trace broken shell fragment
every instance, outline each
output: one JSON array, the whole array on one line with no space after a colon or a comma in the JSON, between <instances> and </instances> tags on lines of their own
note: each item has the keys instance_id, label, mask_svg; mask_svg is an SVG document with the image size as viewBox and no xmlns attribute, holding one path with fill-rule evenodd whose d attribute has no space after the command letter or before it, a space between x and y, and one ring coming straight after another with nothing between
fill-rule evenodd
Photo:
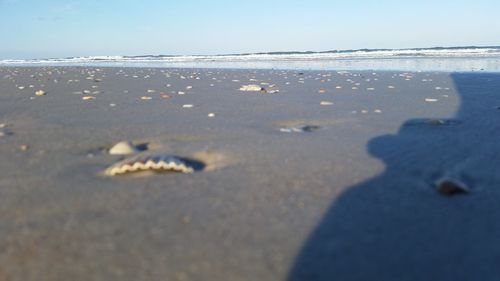
<instances>
[{"instance_id":1,"label":"broken shell fragment","mask_svg":"<svg viewBox=\"0 0 500 281\"><path fill-rule=\"evenodd\" d=\"M281 131L279 132L288 133L302 133L306 132L307 133L315 131L319 129L320 129L320 127L315 125L304 125L306 126L294 127L288 127L290 128L285 127L278 129Z\"/></svg>"},{"instance_id":2,"label":"broken shell fragment","mask_svg":"<svg viewBox=\"0 0 500 281\"><path fill-rule=\"evenodd\" d=\"M242 85L239 90L242 91L258 91L256 92L262 91L262 92L266 91L265 88L261 87L260 85L251 84L249 85Z\"/></svg>"},{"instance_id":3,"label":"broken shell fragment","mask_svg":"<svg viewBox=\"0 0 500 281\"><path fill-rule=\"evenodd\" d=\"M132 157L116 163L112 165L103 172L107 175L113 176L143 171L166 172L192 173L195 171L195 167L189 163L190 161L184 159L176 156L165 154L159 154L155 155L143 155Z\"/></svg>"}]
</instances>

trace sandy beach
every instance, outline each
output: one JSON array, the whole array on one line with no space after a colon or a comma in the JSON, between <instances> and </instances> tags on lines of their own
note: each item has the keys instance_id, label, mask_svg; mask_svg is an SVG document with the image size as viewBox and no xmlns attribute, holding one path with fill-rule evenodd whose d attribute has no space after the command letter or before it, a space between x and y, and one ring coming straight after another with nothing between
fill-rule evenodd
<instances>
[{"instance_id":1,"label":"sandy beach","mask_svg":"<svg viewBox=\"0 0 500 281\"><path fill-rule=\"evenodd\" d=\"M493 280L500 275L500 172L500 134L500 73L479 72L458 73L436 72L255 70L64 67L0 67L0 280L77 280L293 280ZM172 173L106 176L104 170L125 157L107 153L114 144L124 140L142 148L144 153L173 155L199 161L204 166L192 174ZM466 187L465 193L447 197L437 191L436 182L445 177ZM263 91L240 91L243 85L258 85Z\"/></svg>"}]
</instances>

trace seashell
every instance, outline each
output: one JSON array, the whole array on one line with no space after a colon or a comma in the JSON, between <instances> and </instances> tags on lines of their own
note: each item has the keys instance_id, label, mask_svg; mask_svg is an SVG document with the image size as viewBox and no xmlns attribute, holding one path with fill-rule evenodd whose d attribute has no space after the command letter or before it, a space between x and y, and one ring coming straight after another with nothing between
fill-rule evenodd
<instances>
[{"instance_id":1,"label":"seashell","mask_svg":"<svg viewBox=\"0 0 500 281\"><path fill-rule=\"evenodd\" d=\"M120 142L119 142L109 149L109 154L114 155L123 155L132 154L138 152L138 150L131 142L127 141L122 141Z\"/></svg>"},{"instance_id":2,"label":"seashell","mask_svg":"<svg viewBox=\"0 0 500 281\"><path fill-rule=\"evenodd\" d=\"M321 100L320 105L327 106L333 105L333 102L327 101L322 101Z\"/></svg>"},{"instance_id":3,"label":"seashell","mask_svg":"<svg viewBox=\"0 0 500 281\"><path fill-rule=\"evenodd\" d=\"M285 127L278 129L281 131L279 132L288 133L301 133L308 132L306 133L312 132L316 130L320 129L320 127L315 125L304 125L306 126L296 127L291 127L287 128Z\"/></svg>"},{"instance_id":4,"label":"seashell","mask_svg":"<svg viewBox=\"0 0 500 281\"><path fill-rule=\"evenodd\" d=\"M245 85L241 86L239 90L242 91L260 91L264 92L265 90L264 88L259 85L252 84L250 85Z\"/></svg>"},{"instance_id":5,"label":"seashell","mask_svg":"<svg viewBox=\"0 0 500 281\"><path fill-rule=\"evenodd\" d=\"M46 92L42 90L37 90L36 92L35 90L35 95L38 96L42 96L46 95Z\"/></svg>"},{"instance_id":6,"label":"seashell","mask_svg":"<svg viewBox=\"0 0 500 281\"><path fill-rule=\"evenodd\" d=\"M125 159L114 164L107 168L104 172L106 175L113 176L143 171L154 171L159 172L166 171L184 173L194 173L196 163L176 156L165 154L157 154L155 155L141 155Z\"/></svg>"}]
</instances>

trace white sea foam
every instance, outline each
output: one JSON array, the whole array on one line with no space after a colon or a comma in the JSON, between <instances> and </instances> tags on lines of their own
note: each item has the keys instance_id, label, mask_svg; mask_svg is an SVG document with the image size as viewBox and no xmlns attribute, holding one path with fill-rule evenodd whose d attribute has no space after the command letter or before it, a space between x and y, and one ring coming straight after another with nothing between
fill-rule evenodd
<instances>
[{"instance_id":1,"label":"white sea foam","mask_svg":"<svg viewBox=\"0 0 500 281\"><path fill-rule=\"evenodd\" d=\"M306 69L390 69L413 70L468 70L483 69L491 71L500 71L500 47L468 47L466 48L441 48L419 49L375 50L356 50L321 52L299 52L223 55L157 56L95 56L62 58L17 60L13 59L0 60L0 65L8 66L13 65L17 66L30 65L93 66L126 66L149 67L211 67L234 68L275 68Z\"/></svg>"}]
</instances>

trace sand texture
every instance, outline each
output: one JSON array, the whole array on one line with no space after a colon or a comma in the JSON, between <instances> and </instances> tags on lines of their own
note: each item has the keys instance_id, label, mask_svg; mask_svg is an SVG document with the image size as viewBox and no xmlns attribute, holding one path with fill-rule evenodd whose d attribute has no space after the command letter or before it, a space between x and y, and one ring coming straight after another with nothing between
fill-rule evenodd
<instances>
[{"instance_id":1,"label":"sand texture","mask_svg":"<svg viewBox=\"0 0 500 281\"><path fill-rule=\"evenodd\" d=\"M500 73L359 72L258 70L50 67L14 68L0 68L0 281L199 280L495 280L500 274L500 95ZM105 176L104 170L127 155L110 155L108 150L122 140L137 146L139 153L170 155L198 163L194 173L133 173L122 176ZM449 197L436 191L435 183L445 177L467 186L467 192ZM243 85L260 85L263 91L239 91Z\"/></svg>"}]
</instances>

